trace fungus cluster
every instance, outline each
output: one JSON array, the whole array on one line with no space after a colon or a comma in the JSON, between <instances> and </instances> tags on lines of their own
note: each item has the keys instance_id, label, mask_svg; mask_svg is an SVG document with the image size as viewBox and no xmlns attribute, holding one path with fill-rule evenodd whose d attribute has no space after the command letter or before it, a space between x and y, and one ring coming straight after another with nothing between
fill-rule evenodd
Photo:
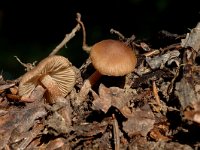
<instances>
[{"instance_id":1,"label":"fungus cluster","mask_svg":"<svg viewBox=\"0 0 200 150\"><path fill-rule=\"evenodd\" d=\"M19 85L19 94L22 98L21 99L25 101L30 101L29 97L33 91L38 85L42 85L47 91L46 93L50 103L54 103L57 97L64 97L71 91L75 84L75 72L71 64L68 59L62 56L55 55L47 57L43 60L34 68L30 71L25 74L22 78ZM96 70L84 83L81 89L79 94L84 97L88 94L89 90L94 83L103 75L112 76L124 76L134 71L137 61L136 55L132 48L131 48L125 43L121 41L117 40L109 39L103 40L95 44L91 47L88 47L86 43L86 36L84 24L77 18L78 23L82 26L83 34L83 49L90 53L90 58L93 65Z\"/></svg>"},{"instance_id":2,"label":"fungus cluster","mask_svg":"<svg viewBox=\"0 0 200 150\"><path fill-rule=\"evenodd\" d=\"M46 94L50 103L54 103L57 97L64 97L71 91L75 84L75 72L72 66L72 65L68 59L62 56L56 55L53 56L50 56L44 59L34 68L28 72L24 74L19 84L19 96L21 96L21 99L25 101L32 101L28 99L30 98L29 97L33 91L38 85L42 85L46 90Z\"/></svg>"}]
</instances>

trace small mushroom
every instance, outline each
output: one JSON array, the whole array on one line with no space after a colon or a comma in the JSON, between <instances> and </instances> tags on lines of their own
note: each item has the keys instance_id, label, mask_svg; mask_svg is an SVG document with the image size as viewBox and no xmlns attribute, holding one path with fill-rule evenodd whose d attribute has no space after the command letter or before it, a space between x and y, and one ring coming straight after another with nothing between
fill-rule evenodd
<instances>
[{"instance_id":1,"label":"small mushroom","mask_svg":"<svg viewBox=\"0 0 200 150\"><path fill-rule=\"evenodd\" d=\"M124 43L122 42L117 40L107 39L108 40L103 40L97 43L92 46L90 54L91 61L93 65L96 70L89 78L90 84L92 85L102 76L100 75L115 76L123 76L134 71L137 61L137 59L135 54L133 50Z\"/></svg>"},{"instance_id":2,"label":"small mushroom","mask_svg":"<svg viewBox=\"0 0 200 150\"><path fill-rule=\"evenodd\" d=\"M134 50L133 50L127 45L125 43L118 40L109 39L103 40L95 44L91 47L87 46L86 41L86 36L84 24L79 20L77 21L82 25L83 35L83 49L88 52L90 53L91 62L96 70L85 82L83 86L80 91L80 96L83 97L87 95L91 86L102 76L100 75L115 76L123 76L134 71L137 61L137 59Z\"/></svg>"},{"instance_id":3,"label":"small mushroom","mask_svg":"<svg viewBox=\"0 0 200 150\"><path fill-rule=\"evenodd\" d=\"M19 89L18 93L21 97L22 101L32 101L29 97L33 91L38 85L42 85L47 91L47 98L50 103L54 103L58 97L65 97L73 88L75 84L75 72L72 65L68 59L62 56L56 55L52 56L50 56L42 60L38 65L28 72L23 75L21 80L19 84Z\"/></svg>"},{"instance_id":4,"label":"small mushroom","mask_svg":"<svg viewBox=\"0 0 200 150\"><path fill-rule=\"evenodd\" d=\"M90 54L91 61L95 69L103 75L112 76L123 76L133 71L134 70L136 65L137 59L133 50L124 43L120 41L116 40L109 39L105 40L104 40L97 43L92 47Z\"/></svg>"}]
</instances>

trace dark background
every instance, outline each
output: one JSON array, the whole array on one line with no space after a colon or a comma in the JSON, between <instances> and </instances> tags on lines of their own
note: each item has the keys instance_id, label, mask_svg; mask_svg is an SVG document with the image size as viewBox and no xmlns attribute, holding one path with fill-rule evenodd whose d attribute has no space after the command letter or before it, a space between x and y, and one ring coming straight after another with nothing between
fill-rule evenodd
<instances>
[{"instance_id":1,"label":"dark background","mask_svg":"<svg viewBox=\"0 0 200 150\"><path fill-rule=\"evenodd\" d=\"M200 8L198 4L198 0L183 1L181 0L71 0L50 2L50 1L43 2L35 0L22 1L18 0L0 0L0 72L8 79L16 78L25 72L23 67L18 63L14 57L15 55L19 57L23 63L30 63L36 60L39 61L47 56L63 39L67 33L71 32L72 28L77 24L76 20L76 13L80 12L87 31L87 42L89 46L101 40L108 38L115 38L116 36L110 34L110 29L113 28L121 32L125 37L129 37L134 34L137 39L152 39L161 30L166 30L172 33L181 34L189 32L189 28L195 27L200 18ZM78 67L85 61L88 56L81 48L82 40L82 33L78 32L74 38L67 44L67 48L63 48L58 54L68 57L73 64ZM157 45L150 45L153 47Z\"/></svg>"}]
</instances>

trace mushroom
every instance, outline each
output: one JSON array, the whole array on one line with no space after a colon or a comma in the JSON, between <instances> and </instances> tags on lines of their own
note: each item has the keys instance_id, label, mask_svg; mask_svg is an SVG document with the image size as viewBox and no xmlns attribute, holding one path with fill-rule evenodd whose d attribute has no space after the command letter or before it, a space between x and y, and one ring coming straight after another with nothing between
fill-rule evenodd
<instances>
[{"instance_id":1,"label":"mushroom","mask_svg":"<svg viewBox=\"0 0 200 150\"><path fill-rule=\"evenodd\" d=\"M133 71L136 65L137 60L135 54L132 49L122 42L117 40L107 39L108 40L104 40L97 43L92 47L90 54L91 61L95 69L103 75L112 76L123 76Z\"/></svg>"},{"instance_id":2,"label":"mushroom","mask_svg":"<svg viewBox=\"0 0 200 150\"><path fill-rule=\"evenodd\" d=\"M73 88L75 84L75 72L72 65L68 59L62 56L56 55L53 56L50 56L42 60L38 65L28 72L23 75L21 81L20 79L18 95L21 96L22 101L34 101L29 99L29 97L33 91L38 85L42 85L47 91L46 90L47 95L47 99L51 104L55 102L58 97L65 97Z\"/></svg>"},{"instance_id":3,"label":"mushroom","mask_svg":"<svg viewBox=\"0 0 200 150\"><path fill-rule=\"evenodd\" d=\"M103 40L95 44L91 47L88 47L86 43L86 36L84 24L79 20L77 21L82 25L83 35L83 49L88 52L90 53L90 58L93 65L96 70L85 82L80 91L80 95L84 97L88 94L89 90L94 83L102 76L100 75L115 76L123 76L130 73L134 71L137 61L137 59L134 51L126 44L125 43L118 40L109 39Z\"/></svg>"},{"instance_id":4,"label":"mushroom","mask_svg":"<svg viewBox=\"0 0 200 150\"><path fill-rule=\"evenodd\" d=\"M103 40L97 43L92 46L90 54L90 58L93 65L96 70L89 78L91 85L93 85L102 75L113 76L123 76L133 71L135 68L137 61L135 54L132 49L122 42L117 40L107 39L108 40Z\"/></svg>"}]
</instances>

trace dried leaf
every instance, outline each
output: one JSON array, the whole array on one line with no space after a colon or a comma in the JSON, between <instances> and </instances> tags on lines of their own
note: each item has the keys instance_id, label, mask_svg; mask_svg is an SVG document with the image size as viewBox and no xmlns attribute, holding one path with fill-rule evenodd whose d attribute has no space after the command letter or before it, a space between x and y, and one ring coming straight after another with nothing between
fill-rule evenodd
<instances>
[{"instance_id":1,"label":"dried leaf","mask_svg":"<svg viewBox=\"0 0 200 150\"><path fill-rule=\"evenodd\" d=\"M196 102L192 102L194 103L192 105L194 110L188 110L184 111L184 115L186 119L196 122L200 124L200 101Z\"/></svg>"},{"instance_id":2,"label":"dried leaf","mask_svg":"<svg viewBox=\"0 0 200 150\"><path fill-rule=\"evenodd\" d=\"M56 138L58 139L55 139L51 141L47 144L45 149L52 150L58 149L62 147L64 147L62 146L66 143L64 143L64 139L60 138Z\"/></svg>"},{"instance_id":3,"label":"dried leaf","mask_svg":"<svg viewBox=\"0 0 200 150\"><path fill-rule=\"evenodd\" d=\"M12 132L10 140L11 143L15 143L26 137L23 136L29 136L31 135L25 133L32 132L30 129L35 125L37 119L40 118L44 117L47 113L44 107L32 106L34 107L29 108L25 110L23 110L23 109L18 112L15 112L17 117L15 119L17 120L13 120L11 121L13 125L14 126L16 127Z\"/></svg>"},{"instance_id":4,"label":"dried leaf","mask_svg":"<svg viewBox=\"0 0 200 150\"><path fill-rule=\"evenodd\" d=\"M157 141L168 141L171 139L169 137L162 135L158 128L153 128L155 129L151 130L150 135L150 137Z\"/></svg>"},{"instance_id":5,"label":"dried leaf","mask_svg":"<svg viewBox=\"0 0 200 150\"><path fill-rule=\"evenodd\" d=\"M10 92L15 95L18 93L18 88L19 87L15 86L10 88Z\"/></svg>"},{"instance_id":6,"label":"dried leaf","mask_svg":"<svg viewBox=\"0 0 200 150\"><path fill-rule=\"evenodd\" d=\"M119 109L119 110L125 106L127 102L131 99L131 97L130 93L126 93L123 89L116 87L112 87L108 88L106 87L102 84L100 84L99 89L99 97L93 90L92 94L93 93L94 100L93 102L94 106L106 113L111 106L113 106Z\"/></svg>"},{"instance_id":7,"label":"dried leaf","mask_svg":"<svg viewBox=\"0 0 200 150\"><path fill-rule=\"evenodd\" d=\"M124 131L126 131L129 136L136 135L140 134L138 135L146 136L151 129L153 129L153 126L155 122L154 115L151 110L150 108L145 110L138 109L133 112L132 111L132 116L129 116L127 121L125 122L123 122L123 127Z\"/></svg>"},{"instance_id":8,"label":"dried leaf","mask_svg":"<svg viewBox=\"0 0 200 150\"><path fill-rule=\"evenodd\" d=\"M96 135L100 133L104 133L105 132L108 125L108 121L103 121L100 123L96 122L90 123L83 123L76 126L74 126L75 130L76 130L77 134L82 136L89 137Z\"/></svg>"},{"instance_id":9,"label":"dried leaf","mask_svg":"<svg viewBox=\"0 0 200 150\"><path fill-rule=\"evenodd\" d=\"M14 84L16 83L5 83L7 84L0 85L0 91L2 91L10 88L16 85Z\"/></svg>"},{"instance_id":10,"label":"dried leaf","mask_svg":"<svg viewBox=\"0 0 200 150\"><path fill-rule=\"evenodd\" d=\"M94 98L93 104L96 108L101 110L105 113L108 111L111 106L111 99L109 98L101 98L93 91L92 90L92 94ZM103 89L102 91L104 91Z\"/></svg>"},{"instance_id":11,"label":"dried leaf","mask_svg":"<svg viewBox=\"0 0 200 150\"><path fill-rule=\"evenodd\" d=\"M123 115L127 118L132 116L132 113L128 106L125 106L121 108L120 111Z\"/></svg>"},{"instance_id":12,"label":"dried leaf","mask_svg":"<svg viewBox=\"0 0 200 150\"><path fill-rule=\"evenodd\" d=\"M197 97L196 92L195 94L194 88L191 82L189 82L186 78L182 78L181 81L176 83L175 92L175 93L178 97L181 105L184 110L187 106L188 106L196 101L200 101L200 97Z\"/></svg>"},{"instance_id":13,"label":"dried leaf","mask_svg":"<svg viewBox=\"0 0 200 150\"><path fill-rule=\"evenodd\" d=\"M34 105L33 106L23 109L18 109L10 110L9 112L2 116L0 116L1 123L0 124L0 139L4 139L2 140L0 140L0 149L4 147L5 147L6 143L7 145L8 139L11 144L19 141L27 137L21 136L24 135L31 136L26 134L27 133L28 133L31 128L32 127L33 127L36 121L36 119L43 117L46 115L46 112L44 108L40 106Z\"/></svg>"},{"instance_id":14,"label":"dried leaf","mask_svg":"<svg viewBox=\"0 0 200 150\"><path fill-rule=\"evenodd\" d=\"M156 56L152 58L148 57L146 57L146 60L148 64L149 64L152 69L156 69L163 68L165 64L166 63L168 62L169 64L173 62L171 61L175 61L176 63L177 59L176 59L180 54L180 52L176 50L172 50L174 51L170 51L165 54L164 54L160 56Z\"/></svg>"},{"instance_id":15,"label":"dried leaf","mask_svg":"<svg viewBox=\"0 0 200 150\"><path fill-rule=\"evenodd\" d=\"M45 127L44 126L43 124L35 124L34 126L30 131L22 133L18 133L20 138L22 139L24 139L19 142L13 142L12 147L14 149L26 149L29 144L40 134L41 134L41 130Z\"/></svg>"},{"instance_id":16,"label":"dried leaf","mask_svg":"<svg viewBox=\"0 0 200 150\"><path fill-rule=\"evenodd\" d=\"M67 126L66 127L66 123L62 116L59 113L55 112L51 115L53 116L48 116L47 120L45 122L46 126L50 129L47 132L56 136L57 136L64 133L64 134L68 133L71 129Z\"/></svg>"},{"instance_id":17,"label":"dried leaf","mask_svg":"<svg viewBox=\"0 0 200 150\"><path fill-rule=\"evenodd\" d=\"M187 33L187 34L186 38L181 40L181 46L186 48L188 47L192 47L197 53L200 49L200 22L199 22L196 27L192 29L190 33Z\"/></svg>"},{"instance_id":18,"label":"dried leaf","mask_svg":"<svg viewBox=\"0 0 200 150\"><path fill-rule=\"evenodd\" d=\"M49 115L47 119L46 120L46 124L48 128L52 129L54 129L47 132L51 133L55 135L58 135L63 133L67 133L72 130L71 125L71 115L72 109L68 100L67 102L66 99L62 97L60 97L56 99L57 103L56 102L53 106L47 105L46 106L47 109L52 112L52 115Z\"/></svg>"}]
</instances>

